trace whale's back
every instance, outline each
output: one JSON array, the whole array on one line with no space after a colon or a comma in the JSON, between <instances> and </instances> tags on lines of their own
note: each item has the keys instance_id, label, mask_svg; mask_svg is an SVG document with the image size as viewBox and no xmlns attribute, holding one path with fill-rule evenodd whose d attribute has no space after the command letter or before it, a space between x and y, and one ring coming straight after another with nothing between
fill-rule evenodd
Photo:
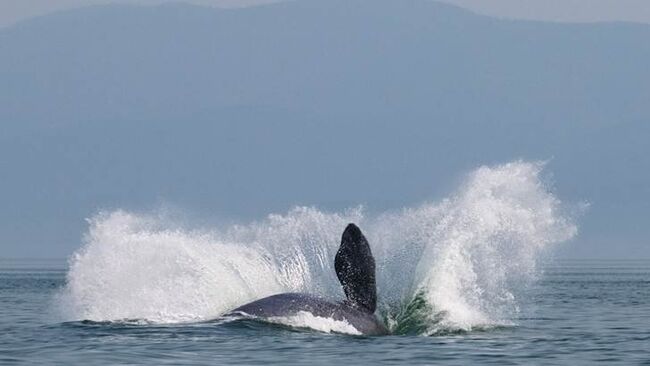
<instances>
[{"instance_id":1,"label":"whale's back","mask_svg":"<svg viewBox=\"0 0 650 366\"><path fill-rule=\"evenodd\" d=\"M261 318L284 317L297 315L301 312L306 312L318 317L332 319L338 321L344 321L348 323L364 335L383 335L389 333L385 326L378 320L374 314L363 311L346 303L334 303L320 297L314 295L302 293L284 293L271 296L257 300L242 306L232 311L232 313L238 313Z\"/></svg>"}]
</instances>

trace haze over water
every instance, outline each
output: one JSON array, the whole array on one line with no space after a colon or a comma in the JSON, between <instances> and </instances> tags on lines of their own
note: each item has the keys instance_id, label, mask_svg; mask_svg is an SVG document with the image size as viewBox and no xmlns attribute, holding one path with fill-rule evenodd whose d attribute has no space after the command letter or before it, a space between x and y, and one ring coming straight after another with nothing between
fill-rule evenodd
<instances>
[{"instance_id":1,"label":"haze over water","mask_svg":"<svg viewBox=\"0 0 650 366\"><path fill-rule=\"evenodd\" d=\"M3 169L0 191L0 235L7 257L67 257L77 249L88 218L103 210L149 211L163 203L179 207L197 216L249 222L299 206L313 206L335 213L362 203L372 212L394 210L447 196L461 176L481 165L501 164L516 159L548 161L555 189L565 200L590 203L589 213L580 218L581 233L566 250L571 257L649 257L645 212L650 211L650 105L647 101L650 94L650 24L564 24L494 19L428 0L301 0L251 8L223 10L178 4L153 7L97 6L46 16L0 30L0 165Z\"/></svg>"}]
</instances>

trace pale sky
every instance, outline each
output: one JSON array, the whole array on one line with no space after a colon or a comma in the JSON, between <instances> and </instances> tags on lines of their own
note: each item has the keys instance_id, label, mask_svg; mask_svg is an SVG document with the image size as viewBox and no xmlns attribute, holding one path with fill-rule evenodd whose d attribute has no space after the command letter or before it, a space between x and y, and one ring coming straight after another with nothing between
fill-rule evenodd
<instances>
[{"instance_id":1,"label":"pale sky","mask_svg":"<svg viewBox=\"0 0 650 366\"><path fill-rule=\"evenodd\" d=\"M461 6L479 13L498 17L569 22L624 21L650 23L650 0L439 0ZM42 15L55 11L96 4L117 3L155 4L179 0L0 0L0 28L34 16ZM282 0L185 0L185 2L223 7L238 7L273 2Z\"/></svg>"}]
</instances>

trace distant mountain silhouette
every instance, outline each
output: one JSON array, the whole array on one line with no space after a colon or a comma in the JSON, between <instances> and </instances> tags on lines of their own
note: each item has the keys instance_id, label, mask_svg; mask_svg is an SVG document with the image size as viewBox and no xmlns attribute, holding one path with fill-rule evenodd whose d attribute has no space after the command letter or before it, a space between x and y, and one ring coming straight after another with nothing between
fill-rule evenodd
<instances>
[{"instance_id":1,"label":"distant mountain silhouette","mask_svg":"<svg viewBox=\"0 0 650 366\"><path fill-rule=\"evenodd\" d=\"M364 203L371 209L395 208L448 194L460 174L475 166L517 159L548 159L559 196L573 202L588 201L592 206L582 221L578 255L607 255L606 242L628 241L631 253L643 253L650 231L647 221L650 203L650 26L620 23L576 25L492 19L426 0L306 0L242 9L222 10L177 4L154 7L116 6L91 7L37 18L0 31L0 239L3 255L62 255L76 249L87 218L100 208L145 208L168 201L199 213L237 218L254 218L301 203L334 209ZM33 252L45 243L50 247Z\"/></svg>"}]
</instances>

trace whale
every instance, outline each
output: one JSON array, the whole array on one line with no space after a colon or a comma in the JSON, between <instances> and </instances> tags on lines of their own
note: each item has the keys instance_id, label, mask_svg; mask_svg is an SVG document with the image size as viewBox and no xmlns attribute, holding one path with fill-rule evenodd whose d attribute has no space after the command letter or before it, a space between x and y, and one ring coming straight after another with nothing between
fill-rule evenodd
<instances>
[{"instance_id":1,"label":"whale","mask_svg":"<svg viewBox=\"0 0 650 366\"><path fill-rule=\"evenodd\" d=\"M349 223L343 232L340 246L336 254L334 264L336 273L346 298L338 302L332 302L320 296L306 293L284 293L272 295L249 303L232 310L229 314L237 314L259 318L265 318L295 316L302 312L307 312L314 316L346 322L357 330L361 335L384 335L389 334L388 330L375 314L377 306L377 295L375 273L375 261L367 240L357 225Z\"/></svg>"}]
</instances>

